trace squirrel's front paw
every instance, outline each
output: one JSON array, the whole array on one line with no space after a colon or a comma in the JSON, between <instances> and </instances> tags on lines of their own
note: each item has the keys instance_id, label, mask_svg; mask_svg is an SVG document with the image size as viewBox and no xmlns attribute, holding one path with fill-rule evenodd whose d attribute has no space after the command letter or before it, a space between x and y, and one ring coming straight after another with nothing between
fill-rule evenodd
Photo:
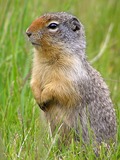
<instances>
[{"instance_id":1,"label":"squirrel's front paw","mask_svg":"<svg viewBox=\"0 0 120 160\"><path fill-rule=\"evenodd\" d=\"M53 93L48 91L50 90L44 89L41 94L41 99L39 105L42 110L45 111L47 110L47 106L48 108L49 106L53 100L53 97L51 93Z\"/></svg>"},{"instance_id":2,"label":"squirrel's front paw","mask_svg":"<svg viewBox=\"0 0 120 160\"><path fill-rule=\"evenodd\" d=\"M52 92L47 89L44 89L41 93L41 104L52 100L53 99Z\"/></svg>"},{"instance_id":3,"label":"squirrel's front paw","mask_svg":"<svg viewBox=\"0 0 120 160\"><path fill-rule=\"evenodd\" d=\"M41 110L45 111L43 112L47 111L47 110L52 102L53 101L47 101L43 103L40 103L38 104Z\"/></svg>"}]
</instances>

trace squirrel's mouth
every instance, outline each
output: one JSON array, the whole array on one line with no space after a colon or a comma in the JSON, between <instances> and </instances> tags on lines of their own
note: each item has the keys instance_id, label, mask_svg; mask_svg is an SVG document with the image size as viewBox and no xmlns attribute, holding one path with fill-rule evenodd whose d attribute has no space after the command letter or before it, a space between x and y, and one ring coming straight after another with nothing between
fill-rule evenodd
<instances>
[{"instance_id":1,"label":"squirrel's mouth","mask_svg":"<svg viewBox=\"0 0 120 160\"><path fill-rule=\"evenodd\" d=\"M41 45L37 42L36 41L33 37L29 37L31 38L28 38L29 42L32 42L30 43L34 46L39 46Z\"/></svg>"},{"instance_id":2,"label":"squirrel's mouth","mask_svg":"<svg viewBox=\"0 0 120 160\"><path fill-rule=\"evenodd\" d=\"M32 42L31 41L32 45L36 46L40 46L38 43Z\"/></svg>"}]
</instances>

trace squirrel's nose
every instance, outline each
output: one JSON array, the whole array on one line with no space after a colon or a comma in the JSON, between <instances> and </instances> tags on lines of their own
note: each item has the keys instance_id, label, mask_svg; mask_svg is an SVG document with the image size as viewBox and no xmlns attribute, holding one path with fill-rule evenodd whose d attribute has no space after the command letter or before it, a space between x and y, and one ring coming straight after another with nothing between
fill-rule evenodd
<instances>
[{"instance_id":1,"label":"squirrel's nose","mask_svg":"<svg viewBox=\"0 0 120 160\"><path fill-rule=\"evenodd\" d=\"M33 34L31 32L27 31L26 32L27 36L29 37Z\"/></svg>"}]
</instances>

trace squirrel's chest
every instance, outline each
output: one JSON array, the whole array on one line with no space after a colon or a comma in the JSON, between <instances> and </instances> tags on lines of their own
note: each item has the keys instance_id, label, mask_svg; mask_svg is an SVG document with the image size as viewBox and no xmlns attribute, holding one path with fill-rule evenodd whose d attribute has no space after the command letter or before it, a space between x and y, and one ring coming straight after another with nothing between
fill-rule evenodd
<instances>
[{"instance_id":1,"label":"squirrel's chest","mask_svg":"<svg viewBox=\"0 0 120 160\"><path fill-rule=\"evenodd\" d=\"M81 61L79 59L69 58L63 59L58 62L56 64L40 63L42 62L38 61L38 58L35 58L34 61L32 73L32 80L35 81L37 80L41 89L42 90L43 90L45 86L51 83L53 84L51 85L58 84L59 84L64 87L67 86L67 88L71 88L73 91L73 89L78 90L79 87L78 87L80 83L83 83L87 78L87 74L83 66L82 65Z\"/></svg>"},{"instance_id":2,"label":"squirrel's chest","mask_svg":"<svg viewBox=\"0 0 120 160\"><path fill-rule=\"evenodd\" d=\"M60 83L72 83L73 81L73 76L75 79L74 73L73 75L70 67L69 69L62 66L61 67L56 65L51 66L45 65L41 65L39 69L39 73L38 73L41 86L43 87L48 84L52 82L55 82L59 84Z\"/></svg>"}]
</instances>

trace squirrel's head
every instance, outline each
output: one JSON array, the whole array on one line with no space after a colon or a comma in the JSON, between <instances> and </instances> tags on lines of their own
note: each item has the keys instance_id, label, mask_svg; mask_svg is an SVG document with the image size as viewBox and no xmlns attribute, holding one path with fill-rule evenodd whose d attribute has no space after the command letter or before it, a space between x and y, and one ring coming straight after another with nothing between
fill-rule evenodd
<instances>
[{"instance_id":1,"label":"squirrel's head","mask_svg":"<svg viewBox=\"0 0 120 160\"><path fill-rule=\"evenodd\" d=\"M51 13L45 14L34 21L32 23L26 31L27 36L28 36L30 41L37 50L50 51L50 50L52 51L57 49L60 50L58 51L67 49L68 50L72 53L76 50L78 51L79 50L84 51L86 46L84 31L84 30L83 26L76 17L70 14L63 12L59 12L57 13Z\"/></svg>"}]
</instances>

